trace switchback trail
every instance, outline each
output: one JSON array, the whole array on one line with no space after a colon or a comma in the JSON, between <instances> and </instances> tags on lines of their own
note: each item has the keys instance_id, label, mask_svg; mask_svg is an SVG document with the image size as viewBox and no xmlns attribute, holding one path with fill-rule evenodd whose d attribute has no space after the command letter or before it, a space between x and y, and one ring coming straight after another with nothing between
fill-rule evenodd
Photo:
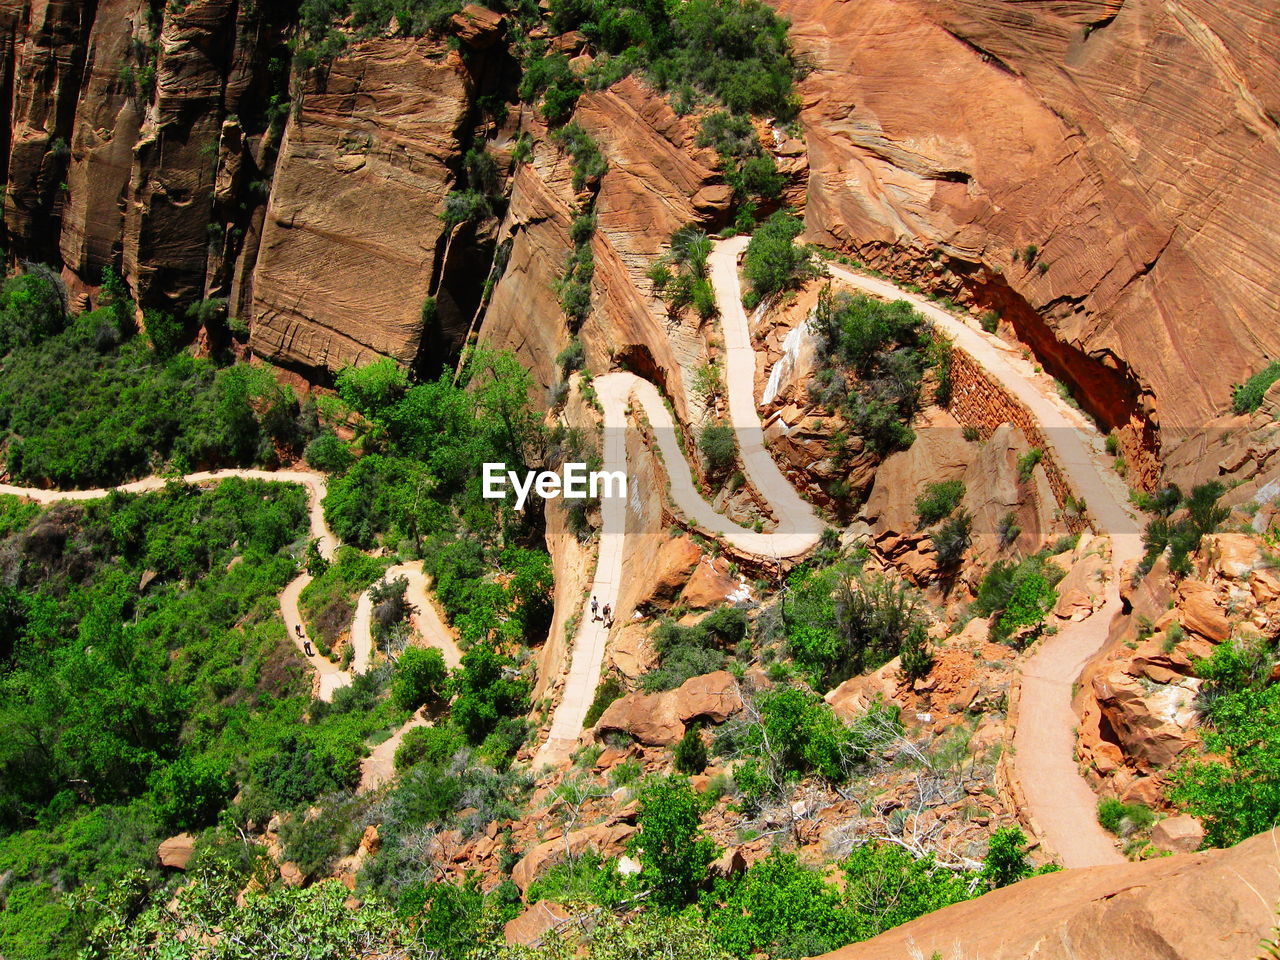
<instances>
[{"instance_id":1,"label":"switchback trail","mask_svg":"<svg viewBox=\"0 0 1280 960\"><path fill-rule=\"evenodd\" d=\"M777 523L773 532L759 533L742 528L711 508L698 491L678 441L673 419L655 385L630 373L613 372L592 380L603 411L603 470L625 472L627 467L625 445L628 400L636 400L650 424L670 480L670 498L685 517L700 529L745 552L772 559L802 555L817 543L823 526L810 507L789 484L763 444L763 432L754 397L755 359L737 275L737 260L746 243L745 237L717 243L709 261L726 343L726 381L730 415L744 472L775 513ZM534 757L534 769L565 761L576 747L600 678L609 631L602 622L594 620L585 604L573 645L570 668L548 737ZM615 497L602 500L603 521L596 572L590 592L602 604L616 604L623 572L623 551L626 532L626 500Z\"/></svg>"},{"instance_id":2,"label":"switchback trail","mask_svg":"<svg viewBox=\"0 0 1280 960\"><path fill-rule=\"evenodd\" d=\"M846 284L883 299L907 301L976 362L1033 415L1061 470L1086 504L1098 532L1110 537L1112 557L1104 604L1087 619L1065 625L1057 634L1041 640L1038 648L1023 664L1012 766L1028 808L1026 812L1052 853L1068 868L1123 862L1111 836L1099 825L1096 815L1097 797L1080 774L1075 758L1075 729L1078 719L1072 707L1073 687L1088 660L1098 652L1107 638L1111 620L1121 610L1120 584L1126 564L1142 555L1141 536L1113 470L1088 440L1094 428L1019 368L1012 350L995 336L982 333L924 298L902 290L891 283L828 264L830 273Z\"/></svg>"},{"instance_id":3,"label":"switchback trail","mask_svg":"<svg viewBox=\"0 0 1280 960\"><path fill-rule=\"evenodd\" d=\"M246 479L299 484L307 490L310 536L317 541L321 555L329 561L334 559L338 541L324 518L322 502L327 492L325 475L301 470L265 470L246 468L191 472L179 478L184 482L199 485L215 483L231 477ZM408 581L406 598L412 608L411 617L413 624L426 643L440 649L449 668L454 670L460 662L460 653L453 634L444 623L428 592L429 582L419 562L390 567L383 576L387 581L403 575ZM313 693L321 700L330 701L336 690L350 683L352 675L315 650L309 657L305 651L306 629L298 604L301 592L313 579L305 571L285 586L279 597L281 612L289 637L314 672ZM113 492L140 493L162 490L172 478L152 476L115 487L65 491L0 484L0 494L9 494L43 504L65 501L83 501L103 498ZM372 656L371 601L368 590L357 601L357 614L351 629L354 673L362 673L368 669Z\"/></svg>"}]
</instances>

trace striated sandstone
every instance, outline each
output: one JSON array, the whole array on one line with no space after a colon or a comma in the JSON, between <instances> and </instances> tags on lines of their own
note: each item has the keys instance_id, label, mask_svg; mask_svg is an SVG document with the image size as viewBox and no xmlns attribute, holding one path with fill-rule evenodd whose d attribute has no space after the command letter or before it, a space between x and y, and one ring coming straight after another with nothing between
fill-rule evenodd
<instances>
[{"instance_id":1,"label":"striated sandstone","mask_svg":"<svg viewBox=\"0 0 1280 960\"><path fill-rule=\"evenodd\" d=\"M777 0L800 50L816 59L817 69L802 83L802 121L812 164L806 206L809 236L887 266L921 271L933 287L1001 308L1021 338L1032 343L1053 373L1079 386L1083 402L1113 427L1159 425L1168 441L1197 430L1226 405L1229 388L1280 351L1280 327L1273 322L1280 289L1271 225L1280 215L1280 188L1275 177L1280 146L1272 119L1280 96L1280 24L1264 0L1146 0L1024 4L984 0ZM1013 259L1029 243L1040 249L1030 266ZM1213 376L1202 375L1205 356L1214 357ZM943 251L939 264L927 262L930 249ZM920 63L929 63L928 83L921 83ZM912 248L895 258L893 244Z\"/></svg>"},{"instance_id":2,"label":"striated sandstone","mask_svg":"<svg viewBox=\"0 0 1280 960\"><path fill-rule=\"evenodd\" d=\"M444 56L434 41L395 38L372 40L350 46L329 68L323 87L313 78L304 92L300 114L290 120L283 140L254 277L250 344L256 354L275 362L334 370L383 355L412 363L422 342L422 303L432 291L433 270L443 227L439 214L454 177L446 163L461 150L461 128L470 104L470 81L456 52Z\"/></svg>"}]
</instances>

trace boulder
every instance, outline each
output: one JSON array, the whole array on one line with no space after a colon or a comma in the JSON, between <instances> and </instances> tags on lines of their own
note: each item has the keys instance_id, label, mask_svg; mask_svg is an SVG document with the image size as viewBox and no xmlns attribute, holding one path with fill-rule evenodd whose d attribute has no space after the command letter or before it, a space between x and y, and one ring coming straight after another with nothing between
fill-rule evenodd
<instances>
[{"instance_id":1,"label":"boulder","mask_svg":"<svg viewBox=\"0 0 1280 960\"><path fill-rule=\"evenodd\" d=\"M1216 605L1213 590L1209 585L1200 581L1187 580L1180 587L1180 599L1179 606L1181 622L1186 628L1215 643L1224 641L1230 636L1230 624L1224 612Z\"/></svg>"},{"instance_id":2,"label":"boulder","mask_svg":"<svg viewBox=\"0 0 1280 960\"><path fill-rule=\"evenodd\" d=\"M536 845L524 855L512 870L512 880L522 892L548 868L567 856L578 857L590 848L607 858L618 857L624 852L626 841L637 832L636 826L625 823L605 823L577 829L564 836L559 836Z\"/></svg>"},{"instance_id":3,"label":"boulder","mask_svg":"<svg viewBox=\"0 0 1280 960\"><path fill-rule=\"evenodd\" d=\"M889 960L936 955L994 960L1140 960L1256 960L1259 940L1275 937L1275 905L1280 899L1280 872L1275 868L1280 832L1269 831L1229 849L1176 855L1139 862L1061 871L1032 878L923 916L871 939L824 955L831 960Z\"/></svg>"},{"instance_id":4,"label":"boulder","mask_svg":"<svg viewBox=\"0 0 1280 960\"><path fill-rule=\"evenodd\" d=\"M190 833L182 833L165 840L158 846L157 855L162 866L180 870L186 870L194 851L195 841Z\"/></svg>"},{"instance_id":5,"label":"boulder","mask_svg":"<svg viewBox=\"0 0 1280 960\"><path fill-rule=\"evenodd\" d=\"M1240 533L1220 533L1205 537L1201 549L1209 559L1210 569L1222 577L1233 580L1247 580L1255 568L1260 564L1262 559L1259 541L1255 537Z\"/></svg>"},{"instance_id":6,"label":"boulder","mask_svg":"<svg viewBox=\"0 0 1280 960\"><path fill-rule=\"evenodd\" d=\"M1190 853L1199 849L1205 838L1205 831L1201 822L1193 816L1182 815L1161 820L1151 829L1151 841L1158 849L1175 853Z\"/></svg>"},{"instance_id":7,"label":"boulder","mask_svg":"<svg viewBox=\"0 0 1280 960\"><path fill-rule=\"evenodd\" d=\"M504 15L479 5L471 3L463 7L461 11L452 17L453 32L463 44L474 49L487 49L501 36Z\"/></svg>"},{"instance_id":8,"label":"boulder","mask_svg":"<svg viewBox=\"0 0 1280 960\"><path fill-rule=\"evenodd\" d=\"M626 733L642 744L653 746L672 746L681 739L688 723L698 720L719 724L740 711L743 705L736 679L725 670L692 678L676 689L655 694L632 693L613 702L605 711L595 729L599 731L614 730Z\"/></svg>"},{"instance_id":9,"label":"boulder","mask_svg":"<svg viewBox=\"0 0 1280 960\"><path fill-rule=\"evenodd\" d=\"M657 666L658 658L643 624L627 622L620 627L609 646L609 656L615 668L624 676L633 680Z\"/></svg>"},{"instance_id":10,"label":"boulder","mask_svg":"<svg viewBox=\"0 0 1280 960\"><path fill-rule=\"evenodd\" d=\"M1151 695L1136 681L1120 669L1093 677L1092 689L1098 704L1124 755L1145 770L1165 768L1196 741L1193 729L1197 721L1191 704L1194 698L1194 686L1167 685Z\"/></svg>"},{"instance_id":11,"label":"boulder","mask_svg":"<svg viewBox=\"0 0 1280 960\"><path fill-rule=\"evenodd\" d=\"M566 909L559 904L544 900L540 900L509 921L504 926L504 936L507 943L528 946L534 944L547 932L569 919L570 915Z\"/></svg>"},{"instance_id":12,"label":"boulder","mask_svg":"<svg viewBox=\"0 0 1280 960\"><path fill-rule=\"evenodd\" d=\"M291 861L280 864L279 870L282 882L289 887L300 887L305 883L306 877L297 864Z\"/></svg>"},{"instance_id":13,"label":"boulder","mask_svg":"<svg viewBox=\"0 0 1280 960\"><path fill-rule=\"evenodd\" d=\"M743 595L744 589L748 597L750 590L741 581L730 574L727 561L721 558L704 557L696 566L681 595L681 602L692 609L707 609L717 607L737 599L746 599Z\"/></svg>"},{"instance_id":14,"label":"boulder","mask_svg":"<svg viewBox=\"0 0 1280 960\"><path fill-rule=\"evenodd\" d=\"M683 536L663 542L649 565L645 577L648 587L640 592L635 601L636 608L648 605L667 606L672 602L688 581L702 554L697 544L689 536Z\"/></svg>"}]
</instances>

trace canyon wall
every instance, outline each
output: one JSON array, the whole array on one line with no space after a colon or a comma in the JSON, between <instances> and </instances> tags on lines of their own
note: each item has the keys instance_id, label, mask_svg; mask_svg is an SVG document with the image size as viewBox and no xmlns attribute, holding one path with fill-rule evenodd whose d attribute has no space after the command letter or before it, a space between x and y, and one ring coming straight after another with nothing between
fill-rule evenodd
<instances>
[{"instance_id":1,"label":"canyon wall","mask_svg":"<svg viewBox=\"0 0 1280 960\"><path fill-rule=\"evenodd\" d=\"M1173 443L1200 428L1227 403L1230 388L1280 352L1280 269L1271 227L1280 215L1280 192L1274 172L1280 159L1280 21L1262 0L1079 0L1037 3L971 0L778 0L776 7L793 21L793 40L815 67L801 86L801 122L811 158L807 216L809 237L958 297L998 310L1050 369L1109 427L1122 427L1130 451Z\"/></svg>"}]
</instances>

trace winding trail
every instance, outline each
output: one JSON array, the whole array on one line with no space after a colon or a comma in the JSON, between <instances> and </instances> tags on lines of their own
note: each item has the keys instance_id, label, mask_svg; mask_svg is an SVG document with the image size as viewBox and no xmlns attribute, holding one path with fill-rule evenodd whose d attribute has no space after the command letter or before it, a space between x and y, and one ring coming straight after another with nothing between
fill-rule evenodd
<instances>
[{"instance_id":1,"label":"winding trail","mask_svg":"<svg viewBox=\"0 0 1280 960\"><path fill-rule=\"evenodd\" d=\"M726 343L726 377L730 422L734 428L744 472L775 513L776 525L770 533L759 533L742 528L714 510L702 497L688 468L671 415L655 385L632 374L618 371L595 378L592 382L603 410L604 432L603 470L626 471L627 401L637 401L650 424L669 477L671 502L698 528L747 553L774 560L802 555L818 543L823 523L782 474L766 448L754 395L755 357L737 275L737 261L748 239L737 238L716 244L709 263ZM577 746L588 710L600 680L609 631L602 622L593 620L585 603L573 647L571 664L547 739L534 757L534 769L565 761ZM590 592L602 604L616 604L622 572L628 501L617 497L602 499L602 527L597 568Z\"/></svg>"},{"instance_id":2,"label":"winding trail","mask_svg":"<svg viewBox=\"0 0 1280 960\"><path fill-rule=\"evenodd\" d=\"M1027 806L1026 814L1050 851L1069 869L1124 861L1112 837L1096 821L1096 795L1079 772L1075 758L1075 729L1078 719L1072 707L1073 688L1085 665L1104 645L1112 618L1121 611L1120 583L1126 564L1142 556L1139 526L1130 511L1123 487L1091 438L1101 443L1095 427L1048 390L1048 384L1023 369L1012 348L999 339L975 329L921 296L911 294L887 282L829 264L831 274L850 286L885 299L906 300L979 364L1035 417L1060 469L1086 503L1097 532L1111 538L1111 573L1103 605L1085 620L1064 625L1056 635L1044 639L1022 666L1012 768Z\"/></svg>"},{"instance_id":3,"label":"winding trail","mask_svg":"<svg viewBox=\"0 0 1280 960\"><path fill-rule=\"evenodd\" d=\"M1139 527L1128 506L1127 495L1104 456L1097 428L1055 394L1052 381L1034 372L1006 343L973 327L929 301L882 280L830 265L830 274L849 286L884 299L908 301L1036 418L1054 459L1077 495L1085 500L1095 529L1111 539L1111 572L1104 603L1089 619L1067 625L1043 642L1021 667L1020 717L1014 736L1013 772L1026 803L1026 816L1047 847L1068 868L1124 861L1111 837L1096 821L1096 799L1075 762L1073 686L1085 665L1104 644L1112 618L1121 610L1119 584L1125 565L1142 554ZM699 495L687 468L668 409L654 384L627 373L610 373L593 380L604 414L604 470L626 470L625 436L628 400L638 402L650 424L670 477L670 499L696 527L755 556L780 558L801 555L817 541L822 524L781 473L766 448L755 398L755 358L748 321L741 304L737 264L748 238L718 242L709 262L724 331L730 420L738 438L744 470L775 513L778 525L768 534L745 530L714 511ZM534 758L535 768L565 760L577 746L587 710L600 679L608 631L584 609L574 645L571 665L548 737ZM601 603L614 602L622 576L627 504L618 498L605 500L598 564L591 592Z\"/></svg>"},{"instance_id":4,"label":"winding trail","mask_svg":"<svg viewBox=\"0 0 1280 960\"><path fill-rule=\"evenodd\" d=\"M300 594L313 578L304 572L288 583L278 598L288 636L314 672L313 695L329 702L337 690L351 682L352 674L368 671L372 657L371 602L368 590L360 596L351 630L353 650L353 672L345 671L317 651L308 656L305 649L306 626L299 609ZM309 471L235 468L194 472L175 479L194 485L208 485L233 477L244 479L299 484L307 490L310 536L318 542L319 551L326 560L333 560L339 542L325 520L322 503L327 493L326 476ZM405 596L412 608L410 621L427 644L439 648L450 670L457 668L461 657L454 634L445 624L429 594L430 578L423 574L421 561L389 567L383 579L405 576L409 583ZM159 491L174 478L153 476L114 487L79 490L57 490L0 484L0 494L14 495L40 504L101 499L113 492L139 493ZM396 732L396 743L403 731Z\"/></svg>"}]
</instances>

